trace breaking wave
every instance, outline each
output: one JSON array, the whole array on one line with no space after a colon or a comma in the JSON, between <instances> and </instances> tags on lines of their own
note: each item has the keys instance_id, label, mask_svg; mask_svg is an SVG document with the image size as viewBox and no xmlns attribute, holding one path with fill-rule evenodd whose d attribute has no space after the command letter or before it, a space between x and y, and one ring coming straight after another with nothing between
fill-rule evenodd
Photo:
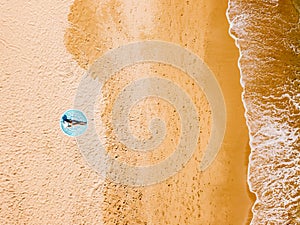
<instances>
[{"instance_id":1,"label":"breaking wave","mask_svg":"<svg viewBox=\"0 0 300 225\"><path fill-rule=\"evenodd\" d=\"M240 51L239 66L241 74L241 84L243 88L242 97L245 109L245 115L250 137L251 153L249 157L248 182L250 189L257 197L252 209L253 213L251 224L300 224L300 99L300 46L299 1L253 0L249 1L229 0L227 13L227 17L230 24L230 33Z\"/></svg>"}]
</instances>

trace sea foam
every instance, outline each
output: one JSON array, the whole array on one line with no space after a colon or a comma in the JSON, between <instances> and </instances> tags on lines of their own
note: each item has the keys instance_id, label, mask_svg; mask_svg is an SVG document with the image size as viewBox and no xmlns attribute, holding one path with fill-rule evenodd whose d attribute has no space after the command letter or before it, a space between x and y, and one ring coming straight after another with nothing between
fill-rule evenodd
<instances>
[{"instance_id":1,"label":"sea foam","mask_svg":"<svg viewBox=\"0 0 300 225\"><path fill-rule=\"evenodd\" d=\"M249 157L248 178L249 189L256 195L256 200L252 208L253 216L251 224L300 224L300 93L300 30L298 5L290 1L258 0L247 1L235 0L229 0L227 14L230 27L229 33L233 37L240 52L240 57L238 63L241 75L241 84L243 88L242 98L245 109L245 115L250 137L251 153Z\"/></svg>"}]
</instances>

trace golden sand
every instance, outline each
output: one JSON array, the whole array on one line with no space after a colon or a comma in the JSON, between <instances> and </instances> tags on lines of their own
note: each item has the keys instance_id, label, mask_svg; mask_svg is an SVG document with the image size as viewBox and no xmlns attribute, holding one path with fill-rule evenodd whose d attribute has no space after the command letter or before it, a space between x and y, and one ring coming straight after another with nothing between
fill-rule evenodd
<instances>
[{"instance_id":1,"label":"golden sand","mask_svg":"<svg viewBox=\"0 0 300 225\"><path fill-rule=\"evenodd\" d=\"M109 49L117 47L133 41L148 40L161 40L176 43L194 52L204 60L217 77L223 90L228 112L227 131L222 148L216 160L206 172L199 172L198 167L210 134L210 127L211 123L209 106L202 91L193 86L190 78L181 72L170 67L156 64L142 64L130 67L120 72L105 84L103 91L105 100L101 101L98 114L105 125L104 131L98 125L98 132L107 145L107 149L111 155L128 163L140 164L151 163L164 159L173 148L178 136L178 118L169 105L156 98L150 98L143 102L140 106L136 106L136 115L133 111L133 130L147 138L147 130L143 130L142 125L154 115L158 114L167 121L168 135L161 147L150 154L132 153L123 145L118 143L112 131L111 118L111 109L115 98L125 85L138 78L155 76L166 77L179 84L193 99L201 116L200 124L203 131L199 139L197 151L187 165L177 174L166 181L149 187L135 188L118 185L106 179L105 188L97 194L105 196L105 204L101 207L104 224L241 224L249 222L251 202L247 187L246 178L247 158L249 153L247 131L244 120L237 64L238 51L228 33L228 26L225 14L227 5L221 1L178 1L170 3L166 1L141 1L137 2L109 1L75 1L71 8L69 19L71 25L68 29L65 36L66 47L81 67L86 68Z\"/></svg>"},{"instance_id":2,"label":"golden sand","mask_svg":"<svg viewBox=\"0 0 300 225\"><path fill-rule=\"evenodd\" d=\"M239 82L240 77L237 62L239 54L233 40L228 33L229 26L225 14L228 2L207 0L189 1L119 1L115 0L105 1L87 0L63 1L55 0L33 1L11 1L5 0L1 5L0 61L1 65L1 106L0 201L0 224L181 224L213 224L244 224L250 221L251 215L250 209L253 203L248 190L246 177L249 151L248 136L241 97L242 89ZM90 167L82 156L74 138L67 137L60 131L59 124L60 116L66 110L73 107L73 102L79 82L89 66L108 50L133 41L153 39L175 43L197 54L210 68L219 82L225 98L227 110L227 129L222 147L214 163L204 172L199 172L199 164L209 137L211 120L210 108L202 90L194 85L191 79L184 73L170 66L146 63L132 66L121 71L103 87L103 94L109 97L96 103L96 115L104 121L105 129L96 122L98 135L107 143L109 154L131 164L145 164L161 161L171 153L178 140L179 119L172 106L160 99L153 97L141 102L133 108L131 126L136 135L147 138L146 122L153 116L158 115L166 122L168 133L162 145L151 154L146 155L129 153L123 145L118 143L109 129L111 125L110 118L112 100L121 88L136 78L156 76L165 77L172 80L188 93L200 114L199 123L202 130L196 152L186 166L178 173L164 182L152 186L136 188L117 184L102 178Z\"/></svg>"}]
</instances>

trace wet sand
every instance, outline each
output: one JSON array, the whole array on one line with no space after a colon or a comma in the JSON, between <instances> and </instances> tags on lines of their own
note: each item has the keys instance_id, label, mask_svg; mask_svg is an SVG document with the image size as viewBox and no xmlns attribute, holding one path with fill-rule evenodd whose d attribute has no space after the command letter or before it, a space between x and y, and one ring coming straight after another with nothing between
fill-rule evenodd
<instances>
[{"instance_id":1,"label":"wet sand","mask_svg":"<svg viewBox=\"0 0 300 225\"><path fill-rule=\"evenodd\" d=\"M161 40L176 43L198 54L208 65L218 79L223 90L226 102L228 115L227 130L222 148L216 160L207 171L201 173L198 169L199 162L209 138L211 121L210 109L201 90L197 90L195 86L191 86L191 79L185 75L167 66L144 64L128 68L120 72L106 84L103 91L104 99L98 108L103 109L99 115L106 127L107 132L102 136L110 154L125 162L138 164L155 162L157 158L163 158L171 151L177 136L178 124L175 113L159 99L149 99L138 107L143 113L140 119L137 113L134 118L138 118L133 130L137 130L143 122L143 118L148 119L155 113L164 115L164 119L169 118L168 130L171 134L161 146L151 154L134 154L116 141L116 137L112 137L111 113L114 100L125 85L138 78L156 76L166 77L177 83L192 96L201 116L201 133L197 151L188 164L180 172L163 183L143 188L131 188L127 186L117 185L107 180L103 193L108 203L102 208L105 224L115 220L122 224L225 224L242 224L249 220L251 203L246 180L247 157L249 153L247 131L243 115L244 111L241 100L241 90L237 65L238 52L228 33L228 26L225 14L227 5L221 2L195 1L175 1L170 5L165 1L150 1L128 2L124 1L88 2L75 1L71 8L69 19L72 25L66 32L66 47L73 55L80 66L86 68L90 65L107 50L133 41L148 40ZM139 130L143 137L147 137L147 131ZM159 107L151 106L161 103ZM125 190L126 194L119 194Z\"/></svg>"},{"instance_id":2,"label":"wet sand","mask_svg":"<svg viewBox=\"0 0 300 225\"><path fill-rule=\"evenodd\" d=\"M249 150L249 141L241 98L242 89L239 82L240 77L237 65L238 51L228 33L229 26L225 15L227 3L223 1L173 1L171 5L166 1L100 1L77 1L71 2L49 1L31 3L5 2L1 10L5 19L1 35L1 67L5 76L1 76L1 119L1 159L0 164L1 176L1 205L0 216L6 224L39 224L43 223L56 224L240 224L247 224L252 216L250 211L253 201L247 187L247 169ZM141 64L126 68L105 84L103 90L104 100L98 99L96 106L96 116L103 121L104 127L96 122L97 132L106 144L110 155L122 161L136 165L157 162L165 158L172 152L178 141L180 122L174 108L159 98L149 98L133 108L131 125L134 132L144 138L150 137L146 126L147 122L153 115L159 115L166 123L168 134L160 147L151 153L143 154L130 153L126 147L118 142L111 131L111 119L112 101L120 90L135 79L143 77L165 77L177 83L191 97L199 113L199 123L202 131L199 138L197 150L191 159L181 171L164 182L147 187L134 188L117 184L102 178L92 170L82 156L74 139L64 135L59 128L59 117L66 110L72 107L75 94L81 78L89 66L106 51L129 42L150 39L162 40L178 44L198 55L207 64L218 80L223 92L227 109L227 129L222 147L215 161L206 171L200 172L198 168L210 135L211 115L209 104L202 90L195 86L188 75L172 67L160 64ZM22 119L16 124L15 117Z\"/></svg>"},{"instance_id":3,"label":"wet sand","mask_svg":"<svg viewBox=\"0 0 300 225\"><path fill-rule=\"evenodd\" d=\"M251 139L251 151L249 167L249 186L256 195L257 199L253 207L253 215L252 224L300 224L299 198L300 194L299 183L299 150L300 144L299 132L300 118L299 95L300 91L299 84L300 77L299 42L300 31L299 14L299 1L254 1L247 3L241 1L231 0L228 13L232 29L231 32L241 52L241 57L239 61L243 87L243 99L246 111L246 120L249 128ZM268 25L270 29L265 29Z\"/></svg>"}]
</instances>

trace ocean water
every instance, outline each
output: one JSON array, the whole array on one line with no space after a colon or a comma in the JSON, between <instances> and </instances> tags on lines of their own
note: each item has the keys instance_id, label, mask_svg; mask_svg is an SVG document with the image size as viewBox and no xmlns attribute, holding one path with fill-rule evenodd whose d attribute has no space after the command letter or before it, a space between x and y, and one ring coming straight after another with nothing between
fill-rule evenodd
<instances>
[{"instance_id":1,"label":"ocean water","mask_svg":"<svg viewBox=\"0 0 300 225\"><path fill-rule=\"evenodd\" d=\"M246 112L245 115L250 136L251 153L249 158L248 181L250 189L256 196L256 200L252 209L253 213L251 224L300 224L300 99L300 38L299 9L300 1L281 0L253 0L249 1L235 0L230 0L228 4L227 17L230 24L230 34L235 40L240 52L239 65L243 90L242 98Z\"/></svg>"}]
</instances>

